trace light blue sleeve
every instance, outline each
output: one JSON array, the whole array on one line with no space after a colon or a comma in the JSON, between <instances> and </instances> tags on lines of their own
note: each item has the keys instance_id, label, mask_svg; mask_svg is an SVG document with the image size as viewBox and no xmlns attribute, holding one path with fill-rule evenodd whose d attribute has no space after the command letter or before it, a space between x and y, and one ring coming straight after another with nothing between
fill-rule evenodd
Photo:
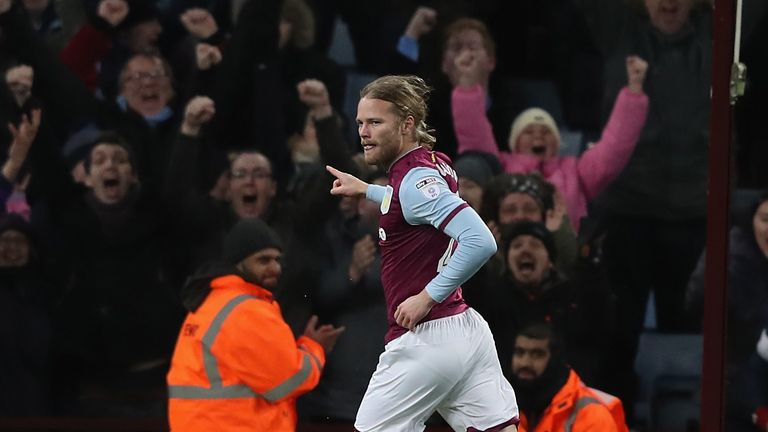
<instances>
[{"instance_id":1,"label":"light blue sleeve","mask_svg":"<svg viewBox=\"0 0 768 432\"><path fill-rule=\"evenodd\" d=\"M457 207L466 203L455 193L451 192L447 183L437 170L424 167L418 167L409 171L400 183L399 198L405 220L412 225L421 225L428 224L438 228Z\"/></svg>"},{"instance_id":2,"label":"light blue sleeve","mask_svg":"<svg viewBox=\"0 0 768 432\"><path fill-rule=\"evenodd\" d=\"M366 193L366 198L379 204L383 201L389 186L384 186L372 184L369 184Z\"/></svg>"},{"instance_id":3,"label":"light blue sleeve","mask_svg":"<svg viewBox=\"0 0 768 432\"><path fill-rule=\"evenodd\" d=\"M398 41L397 50L400 54L414 62L418 62L419 56L419 44L417 40L412 38L405 35L402 35Z\"/></svg>"},{"instance_id":4,"label":"light blue sleeve","mask_svg":"<svg viewBox=\"0 0 768 432\"><path fill-rule=\"evenodd\" d=\"M426 289L432 299L441 302L446 298L458 287L469 279L496 251L496 243L492 234L478 214L453 192L451 192L447 184L437 171L429 168L418 168L410 171L403 180L400 187L399 197L404 216L407 222L414 225L429 224L439 229L445 223L441 230L458 242L458 246L452 255L435 278L427 284ZM465 207L455 213L455 210L461 206ZM452 218L447 220L452 213Z\"/></svg>"}]
</instances>

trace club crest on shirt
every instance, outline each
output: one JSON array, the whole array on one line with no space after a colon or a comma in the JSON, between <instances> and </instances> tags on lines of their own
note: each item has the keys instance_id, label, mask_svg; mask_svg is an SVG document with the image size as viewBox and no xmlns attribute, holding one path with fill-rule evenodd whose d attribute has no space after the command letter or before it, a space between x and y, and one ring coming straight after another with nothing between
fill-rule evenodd
<instances>
[{"instance_id":1,"label":"club crest on shirt","mask_svg":"<svg viewBox=\"0 0 768 432\"><path fill-rule=\"evenodd\" d=\"M386 241L386 233L384 229L380 227L378 232L380 240L382 241Z\"/></svg>"},{"instance_id":2,"label":"club crest on shirt","mask_svg":"<svg viewBox=\"0 0 768 432\"><path fill-rule=\"evenodd\" d=\"M380 206L380 210L381 214L385 214L389 211L392 198L393 194L393 189L391 186L387 185L385 194L383 198Z\"/></svg>"},{"instance_id":3,"label":"club crest on shirt","mask_svg":"<svg viewBox=\"0 0 768 432\"><path fill-rule=\"evenodd\" d=\"M419 180L415 185L416 189L421 191L424 196L429 199L433 199L437 197L440 193L440 189L439 185L438 178L434 177L427 177Z\"/></svg>"}]
</instances>

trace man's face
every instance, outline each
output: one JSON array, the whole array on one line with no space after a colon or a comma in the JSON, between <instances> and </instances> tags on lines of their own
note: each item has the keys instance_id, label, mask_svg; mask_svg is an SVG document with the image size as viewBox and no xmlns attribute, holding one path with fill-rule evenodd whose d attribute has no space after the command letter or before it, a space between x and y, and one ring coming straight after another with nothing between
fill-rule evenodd
<instances>
[{"instance_id":1,"label":"man's face","mask_svg":"<svg viewBox=\"0 0 768 432\"><path fill-rule=\"evenodd\" d=\"M10 229L0 234L0 268L5 267L21 267L26 265L29 261L30 245L28 238L24 233L13 229Z\"/></svg>"},{"instance_id":2,"label":"man's face","mask_svg":"<svg viewBox=\"0 0 768 432\"><path fill-rule=\"evenodd\" d=\"M282 270L281 262L282 254L278 249L272 248L268 248L257 252L249 256L238 264L237 268L246 275L249 280L267 289L272 290L277 286Z\"/></svg>"},{"instance_id":3,"label":"man's face","mask_svg":"<svg viewBox=\"0 0 768 432\"><path fill-rule=\"evenodd\" d=\"M468 52L470 56L478 59L481 67L489 76L495 66L495 60L485 47L483 37L479 31L472 29L464 29L450 36L446 42L443 53L442 64L442 70L449 78L453 82L453 78L456 74L456 69L455 62L457 57L463 53Z\"/></svg>"},{"instance_id":4,"label":"man's face","mask_svg":"<svg viewBox=\"0 0 768 432\"><path fill-rule=\"evenodd\" d=\"M692 6L693 0L645 0L645 5L648 12L652 25L661 32L667 34L677 34L688 20Z\"/></svg>"},{"instance_id":5,"label":"man's face","mask_svg":"<svg viewBox=\"0 0 768 432\"><path fill-rule=\"evenodd\" d=\"M768 256L768 200L759 206L753 217L753 225L756 241L760 249L767 258Z\"/></svg>"},{"instance_id":6,"label":"man's face","mask_svg":"<svg viewBox=\"0 0 768 432\"><path fill-rule=\"evenodd\" d=\"M465 177L459 177L458 182L458 188L459 196L467 202L475 211L479 212L482 202L483 188L475 182Z\"/></svg>"},{"instance_id":7,"label":"man's face","mask_svg":"<svg viewBox=\"0 0 768 432\"><path fill-rule=\"evenodd\" d=\"M242 153L231 164L229 188L229 195L232 207L237 216L242 219L260 217L266 212L276 193L276 183L272 177L272 171L270 162L264 155L257 153Z\"/></svg>"},{"instance_id":8,"label":"man's face","mask_svg":"<svg viewBox=\"0 0 768 432\"><path fill-rule=\"evenodd\" d=\"M358 131L364 152L365 162L370 165L376 165L388 168L405 149L405 132L402 127L406 124L395 115L392 103L378 99L363 98L359 101L357 117Z\"/></svg>"},{"instance_id":9,"label":"man's face","mask_svg":"<svg viewBox=\"0 0 768 432\"><path fill-rule=\"evenodd\" d=\"M499 206L498 223L502 225L506 225L522 221L542 222L542 210L536 200L526 193L515 192L506 195L501 201Z\"/></svg>"},{"instance_id":10,"label":"man's face","mask_svg":"<svg viewBox=\"0 0 768 432\"><path fill-rule=\"evenodd\" d=\"M126 149L116 144L100 143L91 150L90 157L90 167L86 175L85 184L91 189L98 200L105 204L114 204L122 201L126 196L132 185L137 182L130 160L129 155Z\"/></svg>"},{"instance_id":11,"label":"man's face","mask_svg":"<svg viewBox=\"0 0 768 432\"><path fill-rule=\"evenodd\" d=\"M157 114L170 102L173 94L170 82L170 78L166 73L160 60L156 58L141 56L136 56L125 65L125 73L121 75L123 78L121 94L126 100L129 107L143 116L149 116Z\"/></svg>"},{"instance_id":12,"label":"man's face","mask_svg":"<svg viewBox=\"0 0 768 432\"><path fill-rule=\"evenodd\" d=\"M550 259L546 248L542 241L535 237L530 235L519 235L511 241L507 253L507 264L512 273L515 280L523 286L535 286L541 283L544 279L548 270L551 266Z\"/></svg>"},{"instance_id":13,"label":"man's face","mask_svg":"<svg viewBox=\"0 0 768 432\"><path fill-rule=\"evenodd\" d=\"M513 147L514 151L524 154L528 154L536 156L543 160L548 160L557 156L559 143L557 137L548 126L541 124L533 123L524 128L518 137L517 142Z\"/></svg>"},{"instance_id":14,"label":"man's face","mask_svg":"<svg viewBox=\"0 0 768 432\"><path fill-rule=\"evenodd\" d=\"M162 27L160 23L157 19L152 19L147 21L141 22L135 25L129 30L128 37L128 45L131 50L135 52L139 52L156 47L160 36L162 32Z\"/></svg>"},{"instance_id":15,"label":"man's face","mask_svg":"<svg viewBox=\"0 0 768 432\"><path fill-rule=\"evenodd\" d=\"M518 380L525 381L532 381L538 378L543 374L547 367L551 356L548 339L534 339L524 336L518 336L515 341L515 345L512 360L512 372Z\"/></svg>"}]
</instances>

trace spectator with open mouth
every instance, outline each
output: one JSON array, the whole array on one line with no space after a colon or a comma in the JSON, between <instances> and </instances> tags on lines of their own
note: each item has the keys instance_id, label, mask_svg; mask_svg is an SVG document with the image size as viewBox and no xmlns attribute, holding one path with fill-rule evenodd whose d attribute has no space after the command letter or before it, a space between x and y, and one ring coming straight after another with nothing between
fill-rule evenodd
<instances>
[{"instance_id":1,"label":"spectator with open mouth","mask_svg":"<svg viewBox=\"0 0 768 432\"><path fill-rule=\"evenodd\" d=\"M495 272L489 272L487 282L491 297L496 300L484 312L496 340L499 357L505 362L511 355L511 347L500 342L508 341L523 328L533 323L547 322L562 335L566 344L567 355L574 369L589 382L600 382L602 363L605 355L603 343L608 340L607 335L612 327L614 305L608 286L592 273L579 273L573 277L568 277L554 266L558 251L551 233L542 222L520 221L504 228L500 249L504 253L505 271L500 276Z\"/></svg>"},{"instance_id":2,"label":"spectator with open mouth","mask_svg":"<svg viewBox=\"0 0 768 432\"><path fill-rule=\"evenodd\" d=\"M451 103L454 125L459 145L459 154L471 150L486 151L499 157L506 172L524 174L539 173L548 181L554 184L565 199L570 220L577 232L581 220L587 213L587 203L598 195L612 180L618 176L631 157L645 122L648 109L648 98L642 90L648 64L638 56L630 56L625 60L628 84L617 96L611 116L603 131L601 139L578 157L559 157L561 142L558 127L550 114L539 108L532 108L522 112L512 123L508 144L509 152L500 152L493 134L492 126L485 113L486 92L481 84L483 57L467 51L456 56L454 68L460 77L453 91Z\"/></svg>"}]
</instances>

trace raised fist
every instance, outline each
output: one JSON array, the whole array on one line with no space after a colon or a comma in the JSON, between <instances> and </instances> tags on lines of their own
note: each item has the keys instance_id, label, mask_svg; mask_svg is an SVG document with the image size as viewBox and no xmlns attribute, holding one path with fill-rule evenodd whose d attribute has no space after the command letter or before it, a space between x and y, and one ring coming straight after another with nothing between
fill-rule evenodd
<instances>
[{"instance_id":1,"label":"raised fist","mask_svg":"<svg viewBox=\"0 0 768 432\"><path fill-rule=\"evenodd\" d=\"M314 108L325 105L330 105L329 95L326 87L323 82L315 79L308 79L299 83L297 87L299 98L302 102L310 108Z\"/></svg>"},{"instance_id":2,"label":"raised fist","mask_svg":"<svg viewBox=\"0 0 768 432\"><path fill-rule=\"evenodd\" d=\"M482 82L484 77L478 55L480 53L468 50L466 50L457 55L454 61L455 84L466 87L471 87Z\"/></svg>"},{"instance_id":3,"label":"raised fist","mask_svg":"<svg viewBox=\"0 0 768 432\"><path fill-rule=\"evenodd\" d=\"M454 59L453 67L448 69L448 76L453 86L471 87L478 84L484 85L488 80L493 69L493 60L490 58L485 50L462 50Z\"/></svg>"},{"instance_id":4,"label":"raised fist","mask_svg":"<svg viewBox=\"0 0 768 432\"><path fill-rule=\"evenodd\" d=\"M201 127L212 119L215 113L215 105L213 100L204 96L196 96L189 101L185 110L184 120L182 126L182 134L190 136L198 136Z\"/></svg>"},{"instance_id":5,"label":"raised fist","mask_svg":"<svg viewBox=\"0 0 768 432\"><path fill-rule=\"evenodd\" d=\"M204 43L198 43L196 46L196 59L197 65L200 70L208 70L214 65L218 64L222 59L222 54L218 47Z\"/></svg>"},{"instance_id":6,"label":"raised fist","mask_svg":"<svg viewBox=\"0 0 768 432\"><path fill-rule=\"evenodd\" d=\"M557 189L553 195L554 207L546 212L546 227L552 232L558 231L562 225L564 219L567 214L567 205L563 196Z\"/></svg>"},{"instance_id":7,"label":"raised fist","mask_svg":"<svg viewBox=\"0 0 768 432\"><path fill-rule=\"evenodd\" d=\"M10 123L7 125L12 137L12 141L8 151L8 157L2 169L2 174L10 181L15 181L21 168L27 157L30 148L37 135L41 120L41 109L33 109L30 116L23 114L18 127Z\"/></svg>"},{"instance_id":8,"label":"raised fist","mask_svg":"<svg viewBox=\"0 0 768 432\"><path fill-rule=\"evenodd\" d=\"M193 35L201 39L206 39L213 35L219 30L215 20L208 10L201 8L192 8L183 13L180 17L180 19L186 30Z\"/></svg>"},{"instance_id":9,"label":"raised fist","mask_svg":"<svg viewBox=\"0 0 768 432\"><path fill-rule=\"evenodd\" d=\"M101 0L98 6L97 15L106 21L113 27L117 27L125 19L129 12L129 7L127 2L123 0Z\"/></svg>"},{"instance_id":10,"label":"raised fist","mask_svg":"<svg viewBox=\"0 0 768 432\"><path fill-rule=\"evenodd\" d=\"M643 93L643 83L644 83L648 67L648 63L638 56L628 56L626 60L626 64L628 80L628 85L631 91L637 93Z\"/></svg>"},{"instance_id":11,"label":"raised fist","mask_svg":"<svg viewBox=\"0 0 768 432\"><path fill-rule=\"evenodd\" d=\"M433 30L437 22L437 11L431 8L422 6L417 8L410 20L405 31L405 35L415 40L419 40L421 36Z\"/></svg>"},{"instance_id":12,"label":"raised fist","mask_svg":"<svg viewBox=\"0 0 768 432\"><path fill-rule=\"evenodd\" d=\"M322 118L332 115L332 110L328 90L323 82L315 79L309 79L301 82L297 85L297 89L299 98L311 111L314 118Z\"/></svg>"},{"instance_id":13,"label":"raised fist","mask_svg":"<svg viewBox=\"0 0 768 432\"><path fill-rule=\"evenodd\" d=\"M16 104L20 107L24 105L31 95L31 91L34 79L34 71L29 65L20 65L8 69L5 77L7 85L11 92L15 100Z\"/></svg>"}]
</instances>

